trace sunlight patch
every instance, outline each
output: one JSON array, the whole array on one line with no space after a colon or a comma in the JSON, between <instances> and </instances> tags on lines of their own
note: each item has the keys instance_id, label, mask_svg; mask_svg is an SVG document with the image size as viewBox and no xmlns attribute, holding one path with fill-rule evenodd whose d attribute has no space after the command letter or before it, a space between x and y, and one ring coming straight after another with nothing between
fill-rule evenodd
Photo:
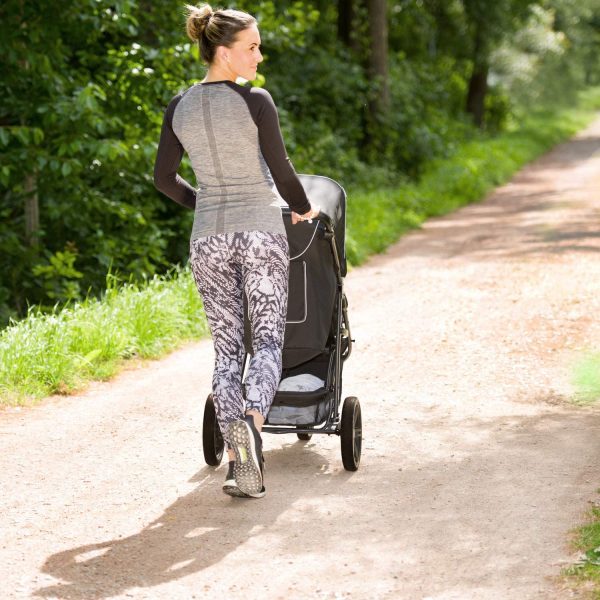
<instances>
[{"instance_id":1,"label":"sunlight patch","mask_svg":"<svg viewBox=\"0 0 600 600\"><path fill-rule=\"evenodd\" d=\"M217 529L216 527L199 527L194 529L187 533L184 537L189 538L199 537L200 536L206 533L208 533Z\"/></svg>"},{"instance_id":2,"label":"sunlight patch","mask_svg":"<svg viewBox=\"0 0 600 600\"><path fill-rule=\"evenodd\" d=\"M169 571L175 571L180 570L184 568L194 562L194 558L190 559L188 559L174 564L167 569Z\"/></svg>"},{"instance_id":3,"label":"sunlight patch","mask_svg":"<svg viewBox=\"0 0 600 600\"><path fill-rule=\"evenodd\" d=\"M102 548L92 550L79 554L75 556L75 563L82 563L92 559L97 558L103 555L109 551L113 546L107 546Z\"/></svg>"}]
</instances>

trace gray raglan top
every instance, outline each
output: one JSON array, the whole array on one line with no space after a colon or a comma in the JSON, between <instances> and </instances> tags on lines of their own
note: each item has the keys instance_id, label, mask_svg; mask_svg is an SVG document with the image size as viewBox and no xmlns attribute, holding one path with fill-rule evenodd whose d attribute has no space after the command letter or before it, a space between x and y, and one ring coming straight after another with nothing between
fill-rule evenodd
<instances>
[{"instance_id":1,"label":"gray raglan top","mask_svg":"<svg viewBox=\"0 0 600 600\"><path fill-rule=\"evenodd\" d=\"M195 210L192 239L223 233L259 230L285 234L281 213L281 196L291 209L302 215L311 209L310 203L287 155L279 126L277 111L270 94L265 89L241 86L228 80L194 85L171 100L165 113L154 169L154 181L157 188L179 204ZM197 190L176 173L185 150L188 154L198 183Z\"/></svg>"}]
</instances>

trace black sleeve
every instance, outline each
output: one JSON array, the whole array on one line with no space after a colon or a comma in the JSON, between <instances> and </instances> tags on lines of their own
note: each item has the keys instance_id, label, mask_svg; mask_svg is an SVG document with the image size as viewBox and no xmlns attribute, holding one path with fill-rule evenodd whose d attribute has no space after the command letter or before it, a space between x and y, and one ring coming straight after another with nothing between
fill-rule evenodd
<instances>
[{"instance_id":1,"label":"black sleeve","mask_svg":"<svg viewBox=\"0 0 600 600\"><path fill-rule=\"evenodd\" d=\"M178 94L169 104L165 113L154 168L154 184L157 189L179 204L194 210L196 202L196 191L187 181L180 177L177 173L184 151L183 147L172 129L172 122L174 110L182 96Z\"/></svg>"},{"instance_id":2,"label":"black sleeve","mask_svg":"<svg viewBox=\"0 0 600 600\"><path fill-rule=\"evenodd\" d=\"M311 205L287 154L282 136L276 107L270 95L266 90L258 88L252 88L252 97L251 112L258 128L260 149L272 175L276 186L282 197L293 211L299 214L305 214L311 210Z\"/></svg>"}]
</instances>

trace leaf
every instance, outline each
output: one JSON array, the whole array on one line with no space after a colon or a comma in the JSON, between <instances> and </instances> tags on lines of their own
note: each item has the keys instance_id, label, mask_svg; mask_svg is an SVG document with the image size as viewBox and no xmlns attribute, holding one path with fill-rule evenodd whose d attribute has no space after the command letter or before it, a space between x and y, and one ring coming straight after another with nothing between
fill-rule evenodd
<instances>
[{"instance_id":1,"label":"leaf","mask_svg":"<svg viewBox=\"0 0 600 600\"><path fill-rule=\"evenodd\" d=\"M72 171L71 165L67 162L66 162L62 164L61 172L63 175L63 176L67 177Z\"/></svg>"},{"instance_id":2,"label":"leaf","mask_svg":"<svg viewBox=\"0 0 600 600\"><path fill-rule=\"evenodd\" d=\"M98 348L96 348L88 353L80 359L83 362L90 364L101 354L102 350Z\"/></svg>"},{"instance_id":3,"label":"leaf","mask_svg":"<svg viewBox=\"0 0 600 600\"><path fill-rule=\"evenodd\" d=\"M39 144L43 141L44 137L44 133L42 129L36 127L32 129L33 140L35 144Z\"/></svg>"},{"instance_id":4,"label":"leaf","mask_svg":"<svg viewBox=\"0 0 600 600\"><path fill-rule=\"evenodd\" d=\"M24 127L14 127L13 130L15 135L23 145L25 145L29 144L29 133L28 128Z\"/></svg>"}]
</instances>

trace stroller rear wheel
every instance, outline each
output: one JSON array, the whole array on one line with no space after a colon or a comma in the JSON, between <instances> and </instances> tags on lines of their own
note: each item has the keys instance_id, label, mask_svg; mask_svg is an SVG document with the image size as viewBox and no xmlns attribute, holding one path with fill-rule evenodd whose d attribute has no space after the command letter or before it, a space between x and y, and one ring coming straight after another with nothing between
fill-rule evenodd
<instances>
[{"instance_id":1,"label":"stroller rear wheel","mask_svg":"<svg viewBox=\"0 0 600 600\"><path fill-rule=\"evenodd\" d=\"M299 440L304 441L308 441L312 438L312 434L308 433L298 433L297 436Z\"/></svg>"},{"instance_id":2,"label":"stroller rear wheel","mask_svg":"<svg viewBox=\"0 0 600 600\"><path fill-rule=\"evenodd\" d=\"M362 421L361 410L359 400L355 397L347 397L344 401L341 418L341 427L340 431L341 441L341 451L344 468L349 471L356 471L360 463L362 444Z\"/></svg>"},{"instance_id":3,"label":"stroller rear wheel","mask_svg":"<svg viewBox=\"0 0 600 600\"><path fill-rule=\"evenodd\" d=\"M213 397L210 393L206 400L204 412L203 425L203 452L206 463L211 466L218 466L221 462L224 451L224 442L216 416Z\"/></svg>"}]
</instances>

